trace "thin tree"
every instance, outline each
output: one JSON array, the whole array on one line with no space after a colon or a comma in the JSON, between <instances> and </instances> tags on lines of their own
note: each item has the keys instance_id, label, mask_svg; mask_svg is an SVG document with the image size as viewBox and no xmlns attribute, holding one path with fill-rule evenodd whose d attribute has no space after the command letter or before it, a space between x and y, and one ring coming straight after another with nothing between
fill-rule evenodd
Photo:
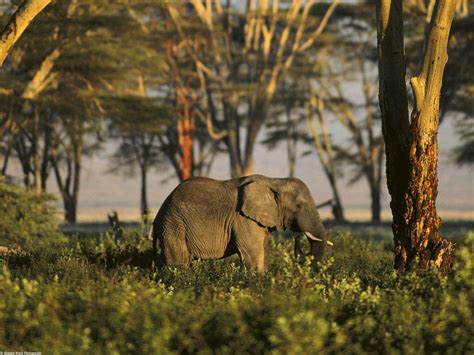
<instances>
[{"instance_id":1,"label":"thin tree","mask_svg":"<svg viewBox=\"0 0 474 355\"><path fill-rule=\"evenodd\" d=\"M405 64L403 22L403 0L378 0L377 7L378 52L379 68L379 99L382 116L382 126L386 149L387 183L390 194L395 248L395 268L400 271L408 268L415 262L423 269L427 269L432 261L438 269L445 270L452 266L454 253L454 244L441 238L439 231L441 221L436 211L438 146L437 139L439 124L439 107L441 86L444 68L447 61L447 49L449 33L457 4L457 0L436 0L431 18L421 73L410 80L415 99L410 121L408 117L408 102L405 81Z\"/></svg>"},{"instance_id":2,"label":"thin tree","mask_svg":"<svg viewBox=\"0 0 474 355\"><path fill-rule=\"evenodd\" d=\"M171 124L171 109L161 104L157 98L147 96L144 78L141 74L138 78L138 89L131 95L114 96L103 100L105 109L110 117L110 137L119 140L119 146L113 157L113 171L124 171L132 175L135 175L135 168L139 168L140 184L140 209L141 215L145 222L148 220L149 211L148 194L148 175L151 170L158 167L163 161L163 153L160 138L166 130L167 126Z\"/></svg>"},{"instance_id":3,"label":"thin tree","mask_svg":"<svg viewBox=\"0 0 474 355\"><path fill-rule=\"evenodd\" d=\"M337 174L336 159L333 145L327 126L327 119L325 113L325 107L323 99L318 95L316 93L314 88L310 87L309 92L310 96L307 105L307 118L315 149L322 167L330 185L333 197L332 207L335 220L342 221L345 219L343 206L340 195L337 182Z\"/></svg>"}]
</instances>

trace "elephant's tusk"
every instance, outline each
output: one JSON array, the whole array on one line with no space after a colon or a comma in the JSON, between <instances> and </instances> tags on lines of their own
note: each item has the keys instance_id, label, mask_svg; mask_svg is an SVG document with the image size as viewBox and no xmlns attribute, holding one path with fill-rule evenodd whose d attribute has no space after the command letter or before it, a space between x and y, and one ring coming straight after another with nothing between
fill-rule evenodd
<instances>
[{"instance_id":1,"label":"elephant's tusk","mask_svg":"<svg viewBox=\"0 0 474 355\"><path fill-rule=\"evenodd\" d=\"M316 237L309 232L304 232L304 235L308 238L314 241L322 242L323 240L319 238Z\"/></svg>"},{"instance_id":2,"label":"elephant's tusk","mask_svg":"<svg viewBox=\"0 0 474 355\"><path fill-rule=\"evenodd\" d=\"M322 242L323 240L319 238L316 237L309 232L304 232L304 235L308 238L314 241ZM331 246L335 245L331 241L327 240L326 243L327 245Z\"/></svg>"}]
</instances>

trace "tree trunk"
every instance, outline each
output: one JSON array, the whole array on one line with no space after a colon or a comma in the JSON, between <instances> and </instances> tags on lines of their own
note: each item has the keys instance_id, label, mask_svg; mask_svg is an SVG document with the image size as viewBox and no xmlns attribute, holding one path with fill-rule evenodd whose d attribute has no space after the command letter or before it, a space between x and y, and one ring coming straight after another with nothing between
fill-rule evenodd
<instances>
[{"instance_id":1,"label":"tree trunk","mask_svg":"<svg viewBox=\"0 0 474 355\"><path fill-rule=\"evenodd\" d=\"M254 149L258 134L260 131L267 114L268 106L272 99L272 97L265 97L265 99L256 100L254 109L250 112L249 117L249 122L247 126L247 134L245 148L245 153L243 161L243 176L251 175L253 173Z\"/></svg>"},{"instance_id":2,"label":"tree trunk","mask_svg":"<svg viewBox=\"0 0 474 355\"><path fill-rule=\"evenodd\" d=\"M29 150L26 146L24 139L25 138L20 135L16 137L14 144L14 148L16 151L22 169L24 186L27 188L31 188L30 178L30 174L32 171L30 163L30 154Z\"/></svg>"},{"instance_id":3,"label":"tree trunk","mask_svg":"<svg viewBox=\"0 0 474 355\"><path fill-rule=\"evenodd\" d=\"M226 125L226 130L228 134L225 141L228 153L230 166L230 172L232 178L236 178L242 176L243 168L240 145L240 120L238 119L237 112L234 107L232 103L226 100L222 100L224 118Z\"/></svg>"},{"instance_id":4,"label":"tree trunk","mask_svg":"<svg viewBox=\"0 0 474 355\"><path fill-rule=\"evenodd\" d=\"M50 159L50 153L52 137L52 130L50 126L49 126L47 122L44 126L44 141L42 157L41 170L41 181L42 191L46 191L46 183L49 175Z\"/></svg>"},{"instance_id":5,"label":"tree trunk","mask_svg":"<svg viewBox=\"0 0 474 355\"><path fill-rule=\"evenodd\" d=\"M142 165L141 168L141 204L140 202L141 210L141 215L144 220L147 220L148 212L149 208L148 210L147 189L147 167Z\"/></svg>"},{"instance_id":6,"label":"tree trunk","mask_svg":"<svg viewBox=\"0 0 474 355\"><path fill-rule=\"evenodd\" d=\"M402 0L379 0L377 9L379 72L379 100L381 108L384 140L386 144L387 164L387 185L392 199L391 203L395 249L395 268L400 271L405 270L418 258L418 264L423 269L428 268L431 260L441 271L450 268L453 262L454 245L446 240L441 240L439 233L440 221L436 211L437 179L437 134L439 123L439 102L442 77L447 57L446 51L449 32L456 5L456 0L437 0L433 14L421 74L411 80L415 98L415 105L410 126L408 120L408 107L405 82L405 64L403 38L403 17Z\"/></svg>"},{"instance_id":7,"label":"tree trunk","mask_svg":"<svg viewBox=\"0 0 474 355\"><path fill-rule=\"evenodd\" d=\"M2 166L0 173L1 175L5 176L7 171L9 160L13 147L13 138L11 138L11 140L7 145L7 149L5 153L4 154L4 158Z\"/></svg>"},{"instance_id":8,"label":"tree trunk","mask_svg":"<svg viewBox=\"0 0 474 355\"><path fill-rule=\"evenodd\" d=\"M380 186L372 186L370 187L371 199L371 218L372 222L376 222L377 223L381 221L381 208L380 197L381 199L380 190Z\"/></svg>"},{"instance_id":9,"label":"tree trunk","mask_svg":"<svg viewBox=\"0 0 474 355\"><path fill-rule=\"evenodd\" d=\"M180 173L182 181L188 179L192 176L193 168L193 146L194 124L191 117L191 104L192 98L190 95L190 88L187 83L186 88L180 85L177 85L177 91L178 103L181 107L181 119L177 120L178 143L181 151L181 158L179 163Z\"/></svg>"},{"instance_id":10,"label":"tree trunk","mask_svg":"<svg viewBox=\"0 0 474 355\"><path fill-rule=\"evenodd\" d=\"M75 199L70 196L66 197L63 197L63 201L65 210L65 219L68 224L75 224L77 220L77 199Z\"/></svg>"},{"instance_id":11,"label":"tree trunk","mask_svg":"<svg viewBox=\"0 0 474 355\"><path fill-rule=\"evenodd\" d=\"M74 151L74 168L73 175L74 173L73 184L72 196L74 207L73 211L74 213L74 224L76 220L77 207L79 195L80 185L80 180L82 164L81 165L82 158L83 142L83 138L84 132L82 131L83 127L79 127L80 133L78 133L77 141L75 143L73 147Z\"/></svg>"},{"instance_id":12,"label":"tree trunk","mask_svg":"<svg viewBox=\"0 0 474 355\"><path fill-rule=\"evenodd\" d=\"M25 0L18 8L0 35L0 67L2 66L4 61L12 47L20 37L31 22L52 0Z\"/></svg>"},{"instance_id":13,"label":"tree trunk","mask_svg":"<svg viewBox=\"0 0 474 355\"><path fill-rule=\"evenodd\" d=\"M287 103L286 111L287 125L287 146L288 168L288 177L295 177L296 157L296 123L292 118L291 106Z\"/></svg>"},{"instance_id":14,"label":"tree trunk","mask_svg":"<svg viewBox=\"0 0 474 355\"><path fill-rule=\"evenodd\" d=\"M59 191L60 191L62 197L65 210L65 220L69 223L76 223L77 208L80 185L81 161L83 145L82 138L83 131L76 137L72 138L72 156L66 156L67 171L64 181L59 167L59 163L57 159L57 147L52 147L51 152L51 161L57 182Z\"/></svg>"},{"instance_id":15,"label":"tree trunk","mask_svg":"<svg viewBox=\"0 0 474 355\"><path fill-rule=\"evenodd\" d=\"M333 216L336 221L341 222L345 220L343 205L342 204L338 190L335 177L330 174L327 174L328 178L331 188L333 196L333 203L332 208Z\"/></svg>"},{"instance_id":16,"label":"tree trunk","mask_svg":"<svg viewBox=\"0 0 474 355\"><path fill-rule=\"evenodd\" d=\"M179 166L181 173L181 177L182 181L188 179L192 176L193 158L193 127L192 123L187 115L181 120L178 120L177 125L178 136L178 140L181 152L181 158L179 162Z\"/></svg>"},{"instance_id":17,"label":"tree trunk","mask_svg":"<svg viewBox=\"0 0 474 355\"><path fill-rule=\"evenodd\" d=\"M36 108L34 111L34 128L32 134L33 164L34 176L35 190L38 195L43 192L42 188L41 169L41 157L39 140L40 128L40 117L39 113Z\"/></svg>"}]
</instances>

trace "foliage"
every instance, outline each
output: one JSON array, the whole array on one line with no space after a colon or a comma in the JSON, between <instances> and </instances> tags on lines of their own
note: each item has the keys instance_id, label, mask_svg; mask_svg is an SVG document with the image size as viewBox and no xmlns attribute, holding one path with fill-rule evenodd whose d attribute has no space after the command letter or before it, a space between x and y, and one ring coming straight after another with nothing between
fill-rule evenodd
<instances>
[{"instance_id":1,"label":"foliage","mask_svg":"<svg viewBox=\"0 0 474 355\"><path fill-rule=\"evenodd\" d=\"M295 263L291 254L292 242L281 238L272 239L270 269L264 276L240 269L236 259L194 262L191 270L167 269L154 273L147 267L135 267L137 261L148 262L149 241L142 239L137 232L126 230L122 239L108 233L97 237L72 239L68 248L23 257L12 255L4 259L0 274L0 322L5 325L0 330L0 347L7 350L22 349L48 350L59 353L74 352L231 353L289 353L348 352L401 353L468 353L474 350L472 331L474 327L473 258L474 234L470 233L459 250L454 273L446 276L435 271L398 273L393 272L391 246L377 231L356 236L348 232L340 232L331 236L335 243L334 249L316 272L308 265Z\"/></svg>"},{"instance_id":2,"label":"foliage","mask_svg":"<svg viewBox=\"0 0 474 355\"><path fill-rule=\"evenodd\" d=\"M7 185L1 178L0 180L0 245L9 246L15 245L27 250L36 248L47 245L51 246L51 243L59 243L62 239L61 234L57 228L57 223L47 203L53 199L50 195L43 194L38 196L32 191Z\"/></svg>"}]
</instances>

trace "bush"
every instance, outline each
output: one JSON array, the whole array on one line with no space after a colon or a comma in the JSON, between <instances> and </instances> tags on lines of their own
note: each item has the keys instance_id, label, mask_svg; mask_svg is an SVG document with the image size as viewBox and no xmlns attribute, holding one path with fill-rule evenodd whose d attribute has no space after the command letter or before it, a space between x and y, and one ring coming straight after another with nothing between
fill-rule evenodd
<instances>
[{"instance_id":1,"label":"bush","mask_svg":"<svg viewBox=\"0 0 474 355\"><path fill-rule=\"evenodd\" d=\"M262 275L242 270L235 259L194 262L190 270L170 268L155 272L148 267L133 267L133 259L145 257L150 244L135 231L125 231L121 240L108 233L96 238L83 238L71 242L67 248L45 254L43 258L11 256L4 260L0 273L0 325L0 348L11 351L32 350L59 353L81 352L98 353L326 353L472 353L474 349L473 334L474 285L473 258L474 234L469 234L457 253L456 265L451 275L442 275L435 271L398 274L392 270L393 256L385 242L364 240L347 232L331 235L336 246L316 272L309 264L296 264L292 257L292 241L273 239L269 273Z\"/></svg>"},{"instance_id":2,"label":"bush","mask_svg":"<svg viewBox=\"0 0 474 355\"><path fill-rule=\"evenodd\" d=\"M0 245L7 246L19 246L23 249L30 250L43 246L52 248L54 244L64 241L61 233L59 232L52 208L47 205L53 199L50 195L44 194L38 196L34 192L5 184L1 178L0 180Z\"/></svg>"}]
</instances>

